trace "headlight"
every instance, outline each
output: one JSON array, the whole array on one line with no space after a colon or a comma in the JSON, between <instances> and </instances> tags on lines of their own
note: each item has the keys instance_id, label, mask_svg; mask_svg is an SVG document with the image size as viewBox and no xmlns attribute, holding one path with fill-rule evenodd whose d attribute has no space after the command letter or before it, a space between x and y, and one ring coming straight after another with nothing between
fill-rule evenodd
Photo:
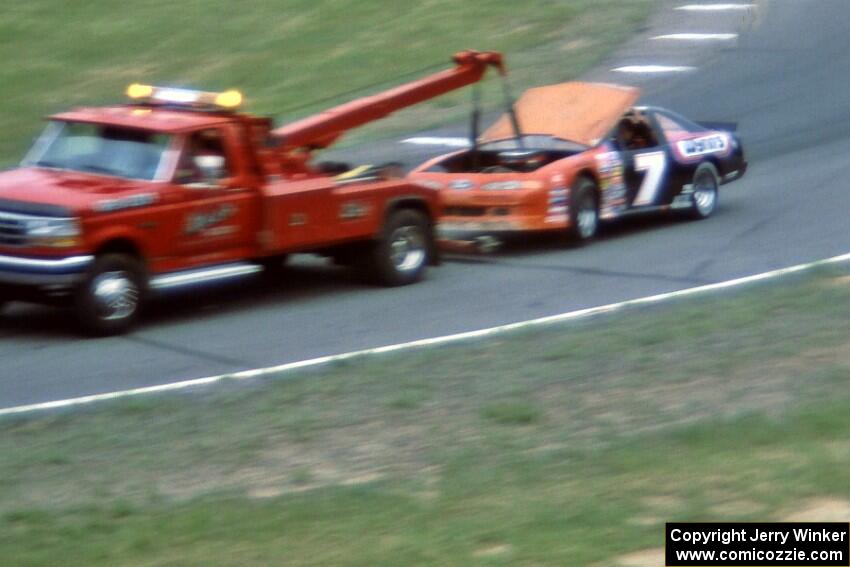
<instances>
[{"instance_id":1,"label":"headlight","mask_svg":"<svg viewBox=\"0 0 850 567\"><path fill-rule=\"evenodd\" d=\"M27 240L29 245L39 247L72 247L78 245L80 241L81 229L78 219L72 218L36 218L27 220L26 225Z\"/></svg>"}]
</instances>

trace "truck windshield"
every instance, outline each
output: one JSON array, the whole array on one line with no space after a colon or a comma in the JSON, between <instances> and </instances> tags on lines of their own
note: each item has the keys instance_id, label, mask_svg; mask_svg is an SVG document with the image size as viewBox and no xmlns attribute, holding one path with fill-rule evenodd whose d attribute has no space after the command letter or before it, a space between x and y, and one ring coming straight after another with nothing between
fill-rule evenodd
<instances>
[{"instance_id":1,"label":"truck windshield","mask_svg":"<svg viewBox=\"0 0 850 567\"><path fill-rule=\"evenodd\" d=\"M171 136L154 132L108 125L54 121L50 123L24 161L23 165L87 172L140 180L153 180L157 175L163 156L171 141Z\"/></svg>"}]
</instances>

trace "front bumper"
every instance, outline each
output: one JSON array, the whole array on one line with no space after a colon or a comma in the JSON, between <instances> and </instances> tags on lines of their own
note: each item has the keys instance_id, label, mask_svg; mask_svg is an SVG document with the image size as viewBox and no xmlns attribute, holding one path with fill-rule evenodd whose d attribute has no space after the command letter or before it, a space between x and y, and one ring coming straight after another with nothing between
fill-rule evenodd
<instances>
[{"instance_id":1,"label":"front bumper","mask_svg":"<svg viewBox=\"0 0 850 567\"><path fill-rule=\"evenodd\" d=\"M57 258L37 258L0 255L0 284L6 284L18 286L47 288L54 287L69 287L83 279L89 268L94 261L94 256L86 255Z\"/></svg>"},{"instance_id":2,"label":"front bumper","mask_svg":"<svg viewBox=\"0 0 850 567\"><path fill-rule=\"evenodd\" d=\"M461 233L494 233L515 232L527 230L523 223L501 220L483 220L479 221L461 220L440 220L437 226L438 234L442 237L450 236Z\"/></svg>"},{"instance_id":3,"label":"front bumper","mask_svg":"<svg viewBox=\"0 0 850 567\"><path fill-rule=\"evenodd\" d=\"M567 226L569 219L568 214L560 212L556 215L519 215L501 216L485 215L473 217L453 217L445 216L440 219L437 228L438 233L441 238L452 238L460 236L479 235L507 235L512 233L531 232L541 232L555 230L562 230Z\"/></svg>"},{"instance_id":4,"label":"front bumper","mask_svg":"<svg viewBox=\"0 0 850 567\"><path fill-rule=\"evenodd\" d=\"M743 177L747 171L748 167L748 161L742 161L739 168L733 171L728 172L721 180L721 184L726 184L739 179Z\"/></svg>"}]
</instances>

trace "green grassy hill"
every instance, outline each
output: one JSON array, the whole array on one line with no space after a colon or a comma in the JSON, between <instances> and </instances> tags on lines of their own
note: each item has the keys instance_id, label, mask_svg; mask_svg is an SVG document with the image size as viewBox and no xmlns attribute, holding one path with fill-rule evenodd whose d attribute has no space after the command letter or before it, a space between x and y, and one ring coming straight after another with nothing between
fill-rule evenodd
<instances>
[{"instance_id":1,"label":"green grassy hill","mask_svg":"<svg viewBox=\"0 0 850 567\"><path fill-rule=\"evenodd\" d=\"M303 115L342 100L334 95L392 85L401 76L448 60L455 51L468 48L501 50L508 54L516 86L552 82L573 76L603 55L638 26L656 0L526 0L522 2L498 0L433 0L414 2L378 0L261 0L245 3L216 0L144 0L122 3L106 0L68 2L61 0L29 0L9 3L0 13L0 118L4 127L0 145L0 165L15 163L40 127L40 116L78 104L122 101L125 86L132 82L166 83L214 89L234 87L245 91L250 110L283 118ZM401 126L415 128L424 122L437 123L456 97L411 114Z\"/></svg>"}]
</instances>

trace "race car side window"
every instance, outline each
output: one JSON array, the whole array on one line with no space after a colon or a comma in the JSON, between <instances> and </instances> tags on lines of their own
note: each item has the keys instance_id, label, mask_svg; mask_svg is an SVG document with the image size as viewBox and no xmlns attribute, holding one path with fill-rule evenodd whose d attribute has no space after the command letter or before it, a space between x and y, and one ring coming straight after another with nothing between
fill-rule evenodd
<instances>
[{"instance_id":1,"label":"race car side window","mask_svg":"<svg viewBox=\"0 0 850 567\"><path fill-rule=\"evenodd\" d=\"M655 147L659 145L655 132L645 116L634 114L627 114L620 122L617 129L617 139L618 145L621 149L629 151L636 151Z\"/></svg>"},{"instance_id":2,"label":"race car side window","mask_svg":"<svg viewBox=\"0 0 850 567\"><path fill-rule=\"evenodd\" d=\"M655 117L667 140L671 142L675 142L686 138L691 135L690 129L686 126L680 123L671 117L660 113L656 113Z\"/></svg>"}]
</instances>

